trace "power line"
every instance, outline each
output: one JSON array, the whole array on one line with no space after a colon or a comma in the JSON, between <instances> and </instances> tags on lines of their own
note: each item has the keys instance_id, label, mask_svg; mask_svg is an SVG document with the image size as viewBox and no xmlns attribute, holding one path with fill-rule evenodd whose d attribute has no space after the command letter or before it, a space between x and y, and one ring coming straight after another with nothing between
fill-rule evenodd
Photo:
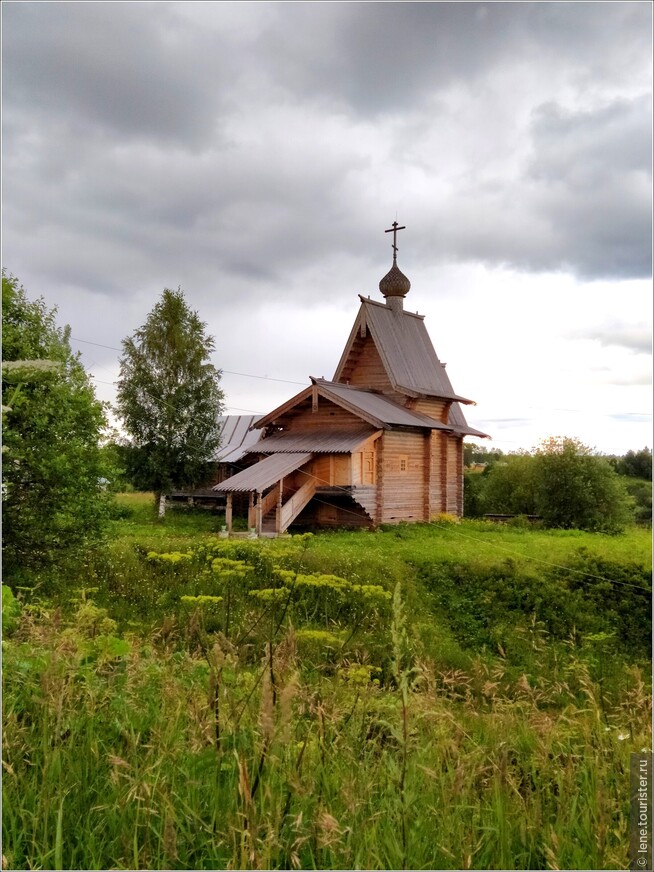
<instances>
[{"instance_id":1,"label":"power line","mask_svg":"<svg viewBox=\"0 0 654 872\"><path fill-rule=\"evenodd\" d=\"M263 380L306 386L306 382L302 382L260 375L231 371L224 369L220 369L221 373L226 374ZM77 337L69 337L74 341L90 345L120 352L122 351L122 349L115 347L76 338ZM106 382L100 382L104 384L110 384Z\"/></svg>"},{"instance_id":2,"label":"power line","mask_svg":"<svg viewBox=\"0 0 654 872\"><path fill-rule=\"evenodd\" d=\"M602 417L613 417L617 414L633 416L644 416L651 417L651 412L633 412L603 413L595 410L569 409L556 407L538 406L528 406L527 408L537 411L545 411L550 412L555 411L597 416ZM252 378L260 380L271 381L302 386L307 386L307 382L270 377L266 375L253 374L227 370L220 368L221 373L242 377ZM73 337L69 337L74 341L115 351L121 352L123 349ZM498 438L496 441L511 442L511 440L503 440ZM98 382L104 384L111 384L107 382Z\"/></svg>"}]
</instances>

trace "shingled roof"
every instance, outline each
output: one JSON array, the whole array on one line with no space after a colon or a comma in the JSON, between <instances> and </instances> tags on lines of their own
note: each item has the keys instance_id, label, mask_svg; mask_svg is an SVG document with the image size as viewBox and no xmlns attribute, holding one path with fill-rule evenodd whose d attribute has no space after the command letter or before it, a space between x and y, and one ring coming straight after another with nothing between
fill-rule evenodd
<instances>
[{"instance_id":1,"label":"shingled roof","mask_svg":"<svg viewBox=\"0 0 654 872\"><path fill-rule=\"evenodd\" d=\"M393 389L406 395L445 398L468 404L474 402L455 393L443 364L439 361L424 323L424 316L418 315L361 297L361 306L353 328L333 378L334 382L343 381L343 373L358 338L365 332L370 332Z\"/></svg>"}]
</instances>

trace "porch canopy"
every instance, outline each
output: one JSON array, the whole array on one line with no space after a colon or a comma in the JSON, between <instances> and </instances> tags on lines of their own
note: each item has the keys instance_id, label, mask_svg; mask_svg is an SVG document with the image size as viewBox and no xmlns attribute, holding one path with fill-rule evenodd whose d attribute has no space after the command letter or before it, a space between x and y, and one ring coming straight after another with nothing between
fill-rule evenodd
<instances>
[{"instance_id":1,"label":"porch canopy","mask_svg":"<svg viewBox=\"0 0 654 872\"><path fill-rule=\"evenodd\" d=\"M213 491L226 494L236 492L254 492L261 493L276 483L283 477L297 469L312 458L313 453L280 453L271 455L213 487Z\"/></svg>"},{"instance_id":2,"label":"porch canopy","mask_svg":"<svg viewBox=\"0 0 654 872\"><path fill-rule=\"evenodd\" d=\"M283 532L315 493L316 485L314 476L307 476L307 481L283 506L282 502L284 477L295 471L312 459L313 453L309 452L299 453L274 453L212 488L213 492L226 494L227 499L226 512L226 527L231 534L232 524L232 498L234 493L249 493L248 526L255 527L258 534L262 534L264 517L275 508L274 532L278 534ZM268 488L272 488L265 498L263 494ZM256 506L253 500L256 493Z\"/></svg>"}]
</instances>

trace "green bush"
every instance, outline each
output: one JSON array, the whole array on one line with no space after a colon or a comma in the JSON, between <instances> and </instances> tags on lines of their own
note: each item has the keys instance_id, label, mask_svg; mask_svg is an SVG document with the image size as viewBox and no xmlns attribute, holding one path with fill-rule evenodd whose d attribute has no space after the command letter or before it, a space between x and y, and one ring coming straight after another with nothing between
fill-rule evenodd
<instances>
[{"instance_id":1,"label":"green bush","mask_svg":"<svg viewBox=\"0 0 654 872\"><path fill-rule=\"evenodd\" d=\"M537 568L509 559L496 563L420 563L419 576L431 593L436 611L442 615L456 637L465 648L479 651L488 648L494 651L505 642L507 633L518 626L525 628L534 620L541 623L544 631L555 640L566 641L576 633L583 635L604 632L615 634L617 648L639 658L651 657L651 571L636 563L620 563L599 559L580 550L579 556L566 567Z\"/></svg>"},{"instance_id":2,"label":"green bush","mask_svg":"<svg viewBox=\"0 0 654 872\"><path fill-rule=\"evenodd\" d=\"M21 605L15 597L11 589L7 585L2 585L2 631L3 637L11 635L17 628L21 613Z\"/></svg>"}]
</instances>

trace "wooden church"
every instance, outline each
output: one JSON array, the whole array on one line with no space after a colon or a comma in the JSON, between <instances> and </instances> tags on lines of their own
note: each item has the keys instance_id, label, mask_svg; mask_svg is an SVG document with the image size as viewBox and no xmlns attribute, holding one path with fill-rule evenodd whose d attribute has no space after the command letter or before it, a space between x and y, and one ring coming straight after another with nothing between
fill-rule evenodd
<instances>
[{"instance_id":1,"label":"wooden church","mask_svg":"<svg viewBox=\"0 0 654 872\"><path fill-rule=\"evenodd\" d=\"M412 285L397 265L396 233L402 228L393 223L393 265L379 284L384 303L360 296L360 308L332 380L311 378L311 384L283 405L251 422L249 438L239 437L246 447L225 444L220 454L231 461L230 475L212 489L226 498L226 526L231 533L233 509L236 505L247 507L249 527L261 535L282 534L291 524L311 526L362 526L427 521L439 513L463 514L463 437L487 435L468 426L460 406L473 402L455 393L445 369L436 355L422 316L404 310L404 300Z\"/></svg>"}]
</instances>

